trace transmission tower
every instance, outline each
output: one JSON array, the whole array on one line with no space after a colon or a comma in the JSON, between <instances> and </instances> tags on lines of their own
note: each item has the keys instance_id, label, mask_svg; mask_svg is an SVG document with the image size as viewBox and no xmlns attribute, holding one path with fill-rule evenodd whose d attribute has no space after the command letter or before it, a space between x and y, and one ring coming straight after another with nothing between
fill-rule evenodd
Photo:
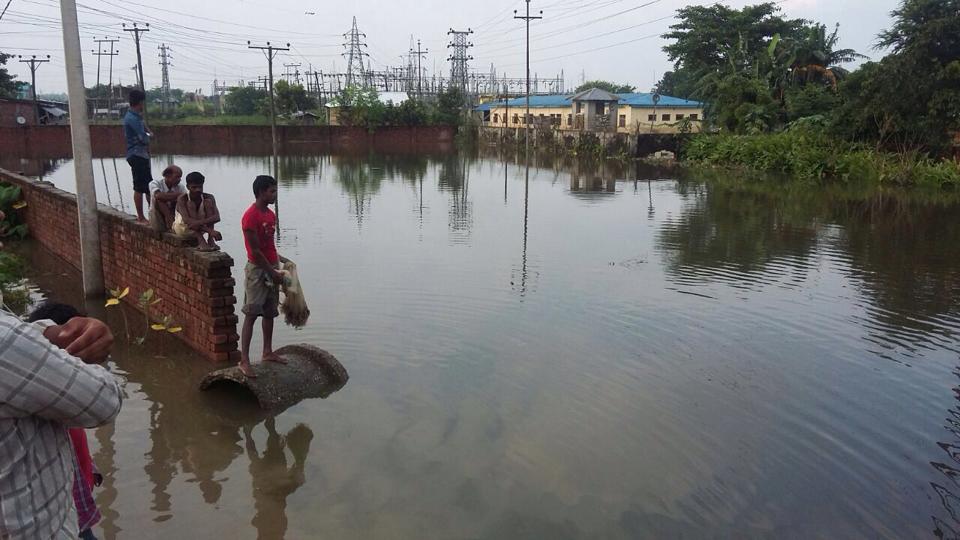
<instances>
[{"instance_id":1,"label":"transmission tower","mask_svg":"<svg viewBox=\"0 0 960 540\"><path fill-rule=\"evenodd\" d=\"M343 45L347 51L341 54L347 59L348 65L346 75L346 82L347 86L358 84L366 84L365 69L363 62L364 56L369 56L365 49L368 46L360 38L366 39L366 35L360 32L357 26L356 18L354 15L351 30L343 35L346 41Z\"/></svg>"},{"instance_id":2,"label":"transmission tower","mask_svg":"<svg viewBox=\"0 0 960 540\"><path fill-rule=\"evenodd\" d=\"M162 43L158 48L160 51L159 55L160 59L160 64L162 68L162 79L161 84L162 100L162 113L166 116L170 111L170 90L169 71L170 61L172 58L169 47Z\"/></svg>"},{"instance_id":3,"label":"transmission tower","mask_svg":"<svg viewBox=\"0 0 960 540\"><path fill-rule=\"evenodd\" d=\"M469 27L467 31L458 31L450 29L447 34L453 36L451 41L447 47L453 49L453 53L448 59L451 63L450 86L454 86L460 89L461 93L466 96L467 89L468 67L468 61L474 58L468 55L467 50L474 45L468 41L468 36L473 33Z\"/></svg>"}]
</instances>

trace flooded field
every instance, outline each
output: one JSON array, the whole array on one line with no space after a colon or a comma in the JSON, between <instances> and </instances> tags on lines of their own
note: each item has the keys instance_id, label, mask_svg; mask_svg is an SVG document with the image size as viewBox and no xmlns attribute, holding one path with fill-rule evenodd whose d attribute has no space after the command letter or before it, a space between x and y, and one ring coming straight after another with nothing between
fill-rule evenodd
<instances>
[{"instance_id":1,"label":"flooded field","mask_svg":"<svg viewBox=\"0 0 960 540\"><path fill-rule=\"evenodd\" d=\"M960 329L960 206L940 200L771 186L762 189L671 174L536 161L528 172L513 159L452 154L286 156L280 161L280 252L298 263L313 316L300 332L278 324L277 344L308 342L333 352L350 372L349 384L325 400L307 400L272 420L194 389L209 366L172 341L119 347L111 365L126 378L127 401L115 425L98 430L90 440L107 483L96 494L106 516L98 532L107 538L291 538L605 538L953 538L959 529L960 405L957 333ZM225 249L242 264L241 213L252 203L251 181L270 170L269 157L174 156L154 158L155 173L168 163L203 172L220 205ZM123 160L94 160L100 201L131 211L129 170ZM75 279L57 262L35 252L38 284L52 297L76 299ZM72 191L72 163L49 161L43 178Z\"/></svg>"}]
</instances>

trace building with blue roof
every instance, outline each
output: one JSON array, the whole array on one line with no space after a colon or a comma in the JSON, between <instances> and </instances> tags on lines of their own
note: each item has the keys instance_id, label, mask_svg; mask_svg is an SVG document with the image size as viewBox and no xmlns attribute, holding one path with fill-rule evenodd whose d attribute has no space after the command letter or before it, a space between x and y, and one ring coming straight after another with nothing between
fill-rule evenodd
<instances>
[{"instance_id":1,"label":"building with blue roof","mask_svg":"<svg viewBox=\"0 0 960 540\"><path fill-rule=\"evenodd\" d=\"M530 123L534 126L548 125L559 130L596 131L631 133L673 133L688 129L695 132L700 130L703 117L704 103L680 98L649 93L628 93L612 94L595 88L576 94L530 95ZM524 113L527 99L522 97L484 103L474 108L474 112L483 126L494 128L526 128Z\"/></svg>"}]
</instances>

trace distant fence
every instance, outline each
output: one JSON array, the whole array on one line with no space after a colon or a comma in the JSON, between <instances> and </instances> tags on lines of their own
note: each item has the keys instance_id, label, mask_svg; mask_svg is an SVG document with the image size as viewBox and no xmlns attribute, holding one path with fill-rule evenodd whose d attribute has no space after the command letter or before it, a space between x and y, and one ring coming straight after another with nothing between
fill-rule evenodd
<instances>
[{"instance_id":1,"label":"distant fence","mask_svg":"<svg viewBox=\"0 0 960 540\"><path fill-rule=\"evenodd\" d=\"M357 127L331 126L293 126L283 125L277 127L279 152L285 154L297 154L308 152L376 150L401 152L420 151L447 151L452 149L456 128L449 126L383 127L372 131ZM153 152L193 155L269 155L272 151L271 126L160 125L151 128L154 134ZM71 157L72 153L69 125L49 126L0 127L0 154L29 158ZM123 156L125 152L125 141L121 125L90 125L92 151L95 157Z\"/></svg>"}]
</instances>

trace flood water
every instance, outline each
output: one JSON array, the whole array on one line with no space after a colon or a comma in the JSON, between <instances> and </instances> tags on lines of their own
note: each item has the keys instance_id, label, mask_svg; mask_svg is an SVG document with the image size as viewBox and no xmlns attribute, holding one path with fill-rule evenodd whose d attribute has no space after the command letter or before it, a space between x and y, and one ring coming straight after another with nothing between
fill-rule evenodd
<instances>
[{"instance_id":1,"label":"flood water","mask_svg":"<svg viewBox=\"0 0 960 540\"><path fill-rule=\"evenodd\" d=\"M514 159L454 154L431 156L352 155L283 157L281 164L279 251L298 263L313 318L300 332L278 324L276 343L309 342L333 352L351 374L346 387L326 399L305 401L270 420L195 391L208 366L171 341L143 347L118 345L112 368L126 378L127 401L115 425L99 429L91 441L106 482L96 495L106 517L98 531L106 538L319 538L561 539L566 538L953 538L960 530L960 402L957 333L960 329L960 207L943 200L777 186L750 188L717 181L596 166L535 163L527 173ZM168 162L203 172L220 205L226 250L242 263L241 214L252 201L251 180L269 169L269 157L163 156L154 160L155 174ZM130 208L129 168L108 159L94 164L101 201ZM76 298L70 274L38 253L38 281L49 295ZM72 191L73 165L66 161L44 178Z\"/></svg>"}]
</instances>

